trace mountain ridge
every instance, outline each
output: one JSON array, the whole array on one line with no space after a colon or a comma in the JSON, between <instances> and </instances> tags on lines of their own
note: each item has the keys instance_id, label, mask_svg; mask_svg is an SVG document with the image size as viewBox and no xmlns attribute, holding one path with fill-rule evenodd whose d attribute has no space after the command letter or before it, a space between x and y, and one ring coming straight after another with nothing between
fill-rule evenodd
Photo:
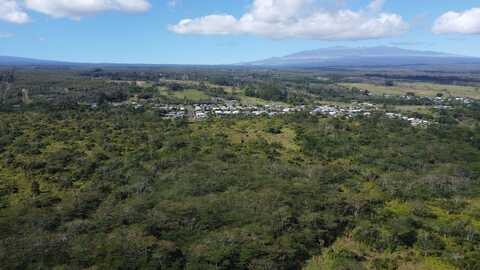
<instances>
[{"instance_id":1,"label":"mountain ridge","mask_svg":"<svg viewBox=\"0 0 480 270\"><path fill-rule=\"evenodd\" d=\"M197 66L222 66L255 67L274 67L314 68L331 67L369 67L373 66L384 67L412 66L433 65L471 65L480 66L480 58L433 51L414 50L388 46L366 47L346 47L338 46L311 50L302 51L279 57L274 57L256 61L239 63L230 65L194 65ZM0 66L16 66L20 67L35 66L134 66L146 67L150 66L190 66L188 65L160 64L130 63L87 63L60 61L11 56L0 56Z\"/></svg>"},{"instance_id":2,"label":"mountain ridge","mask_svg":"<svg viewBox=\"0 0 480 270\"><path fill-rule=\"evenodd\" d=\"M424 65L447 64L480 64L480 58L446 53L433 51L414 50L388 46L379 46L375 47L333 47L302 51L279 57L274 57L252 62L241 63L240 65L249 66L270 66L274 67L291 66L295 66L299 67L304 66L316 66L320 67L331 66L368 66L385 65L389 66L408 65Z\"/></svg>"},{"instance_id":3,"label":"mountain ridge","mask_svg":"<svg viewBox=\"0 0 480 270\"><path fill-rule=\"evenodd\" d=\"M0 65L7 65L20 66L27 65L25 66L32 65L60 65L75 64L73 63L68 63L70 62L51 60L39 59L23 57L11 56L1 55L0 58Z\"/></svg>"}]
</instances>

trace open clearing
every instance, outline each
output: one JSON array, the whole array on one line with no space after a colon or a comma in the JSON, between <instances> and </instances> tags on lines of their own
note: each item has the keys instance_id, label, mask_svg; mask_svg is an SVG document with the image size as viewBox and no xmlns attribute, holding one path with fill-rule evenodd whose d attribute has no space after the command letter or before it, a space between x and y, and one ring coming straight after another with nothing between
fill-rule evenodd
<instances>
[{"instance_id":1,"label":"open clearing","mask_svg":"<svg viewBox=\"0 0 480 270\"><path fill-rule=\"evenodd\" d=\"M192 101L198 101L209 100L212 98L210 97L204 93L198 90L190 89L192 90L186 90L182 91L174 92L174 96L179 99L184 99Z\"/></svg>"},{"instance_id":2,"label":"open clearing","mask_svg":"<svg viewBox=\"0 0 480 270\"><path fill-rule=\"evenodd\" d=\"M351 88L356 88L364 90L368 90L375 94L382 94L403 95L407 93L414 93L419 96L435 96L439 93L449 96L458 96L474 98L480 98L480 86L472 86L450 85L443 84L423 83L398 83L394 86L389 87L389 86L375 84L365 83L344 83L339 85Z\"/></svg>"}]
</instances>

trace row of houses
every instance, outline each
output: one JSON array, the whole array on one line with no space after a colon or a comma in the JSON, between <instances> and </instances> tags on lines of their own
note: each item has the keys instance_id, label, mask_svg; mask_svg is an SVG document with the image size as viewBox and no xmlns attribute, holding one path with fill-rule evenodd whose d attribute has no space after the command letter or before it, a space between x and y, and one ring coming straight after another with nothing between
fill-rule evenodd
<instances>
[{"instance_id":1,"label":"row of houses","mask_svg":"<svg viewBox=\"0 0 480 270\"><path fill-rule=\"evenodd\" d=\"M204 104L197 104L194 108L194 119L201 120L214 116L220 117L232 115L259 116L272 116L291 113L308 111L312 115L322 115L330 117L345 117L349 118L353 117L362 116L366 117L371 116L373 112L378 112L379 110L372 104L367 103L358 104L356 105L346 106L324 105L311 107L303 106L292 106L292 107L280 105L250 106L223 106ZM429 121L417 118L405 116L398 113L392 113L386 112L385 116L391 119L399 119L409 122L413 127L422 126L426 126L431 125ZM179 117L179 115L172 114L174 118Z\"/></svg>"},{"instance_id":2,"label":"row of houses","mask_svg":"<svg viewBox=\"0 0 480 270\"><path fill-rule=\"evenodd\" d=\"M386 98L394 98L398 99L399 98L411 101L417 100L418 101L422 101L422 103L430 104L438 106L459 105L468 105L473 104L475 100L471 98L466 97L444 96L436 96L436 97L408 95L398 95L384 94L383 97Z\"/></svg>"},{"instance_id":3,"label":"row of houses","mask_svg":"<svg viewBox=\"0 0 480 270\"><path fill-rule=\"evenodd\" d=\"M400 119L408 122L413 126L426 126L430 125L430 123L429 121L417 118L409 117L403 115L398 113L387 113L389 112L385 113L386 117L390 118L391 119Z\"/></svg>"},{"instance_id":4,"label":"row of houses","mask_svg":"<svg viewBox=\"0 0 480 270\"><path fill-rule=\"evenodd\" d=\"M322 115L330 117L343 117L370 116L374 112L380 111L375 105L368 103L362 103L347 105L327 105L307 106L303 105L293 106L275 103L263 105L243 105L235 101L226 101L220 104L194 104L192 105L149 103L134 101L129 102L114 103L110 104L115 107L128 106L137 109L147 107L161 113L165 119L190 118L196 120L203 120L210 117L243 116L273 116L298 112L307 112L313 115ZM396 113L390 113L386 112L386 117L393 119L398 119L407 121L413 126L425 126L431 123L421 119L409 117ZM436 106L446 109L451 107L443 105Z\"/></svg>"},{"instance_id":5,"label":"row of houses","mask_svg":"<svg viewBox=\"0 0 480 270\"><path fill-rule=\"evenodd\" d=\"M202 119L206 118L210 116L227 116L234 115L253 116L257 116L264 115L273 116L283 114L303 111L306 109L305 106L291 106L275 104L259 105L242 105L235 102L229 102L220 105L218 104L194 104L194 115L196 119Z\"/></svg>"},{"instance_id":6,"label":"row of houses","mask_svg":"<svg viewBox=\"0 0 480 270\"><path fill-rule=\"evenodd\" d=\"M372 111L376 111L377 109L373 104L365 103L349 106L340 106L328 105L318 106L314 108L310 111L310 114L315 115L325 115L335 117L340 116L351 117L363 115L364 116L370 116Z\"/></svg>"}]
</instances>

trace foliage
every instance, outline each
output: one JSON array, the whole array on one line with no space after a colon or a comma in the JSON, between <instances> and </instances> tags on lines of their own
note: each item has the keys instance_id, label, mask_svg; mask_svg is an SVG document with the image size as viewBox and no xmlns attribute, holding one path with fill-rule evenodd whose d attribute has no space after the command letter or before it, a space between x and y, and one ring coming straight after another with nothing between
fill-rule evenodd
<instances>
[{"instance_id":1,"label":"foliage","mask_svg":"<svg viewBox=\"0 0 480 270\"><path fill-rule=\"evenodd\" d=\"M279 116L213 118L205 121L166 120L149 111L107 107L100 104L132 99L176 98L180 99L237 98L244 93L264 99L291 102L300 98L365 101L374 97L324 82L306 71L302 76L279 70L284 78L272 81L269 72L191 70L188 74L173 67L162 72L130 70L116 71L105 69L66 71L18 71L15 75L16 84L12 89L29 86L34 104L13 108L19 101L15 95L7 91L7 102L0 112L0 260L4 269L343 269L479 269L480 265L480 107L476 104L433 113L429 116L433 124L427 127L413 127L406 122L374 114L369 117L329 118L299 113ZM93 110L77 104L83 102L99 102L99 108ZM146 86L136 86L126 80L141 80L149 80ZM182 89L168 89L178 82Z\"/></svg>"}]
</instances>

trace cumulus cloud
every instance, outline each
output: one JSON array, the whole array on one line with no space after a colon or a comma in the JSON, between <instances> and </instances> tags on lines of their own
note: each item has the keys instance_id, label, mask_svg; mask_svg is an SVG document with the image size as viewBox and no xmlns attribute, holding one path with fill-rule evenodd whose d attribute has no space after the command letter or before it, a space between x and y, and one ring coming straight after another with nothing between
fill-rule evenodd
<instances>
[{"instance_id":1,"label":"cumulus cloud","mask_svg":"<svg viewBox=\"0 0 480 270\"><path fill-rule=\"evenodd\" d=\"M109 11L142 12L149 10L151 6L148 0L21 0L0 0L0 20L19 24L28 22L30 19L26 10L31 10L57 18L66 17L74 19L78 19L84 16L100 12Z\"/></svg>"},{"instance_id":2,"label":"cumulus cloud","mask_svg":"<svg viewBox=\"0 0 480 270\"><path fill-rule=\"evenodd\" d=\"M16 1L14 0L0 0L0 20L6 21L8 22L21 24L29 21L29 17L27 13L23 11Z\"/></svg>"},{"instance_id":3,"label":"cumulus cloud","mask_svg":"<svg viewBox=\"0 0 480 270\"><path fill-rule=\"evenodd\" d=\"M150 5L148 1L144 0L25 0L25 4L27 8L53 17L67 17L77 19L84 16L100 12L113 10L115 11L138 12L143 12L150 9Z\"/></svg>"},{"instance_id":4,"label":"cumulus cloud","mask_svg":"<svg viewBox=\"0 0 480 270\"><path fill-rule=\"evenodd\" d=\"M14 33L6 32L0 32L0 37L1 39L10 38L14 37Z\"/></svg>"},{"instance_id":5,"label":"cumulus cloud","mask_svg":"<svg viewBox=\"0 0 480 270\"><path fill-rule=\"evenodd\" d=\"M384 5L386 0L374 0L369 4L368 9L372 12L380 12L382 9Z\"/></svg>"},{"instance_id":6,"label":"cumulus cloud","mask_svg":"<svg viewBox=\"0 0 480 270\"><path fill-rule=\"evenodd\" d=\"M470 34L480 34L480 8L473 8L462 12L458 12L450 11L442 15L438 18L436 20L433 27L433 32L439 34L453 33Z\"/></svg>"},{"instance_id":7,"label":"cumulus cloud","mask_svg":"<svg viewBox=\"0 0 480 270\"><path fill-rule=\"evenodd\" d=\"M180 21L177 25L171 28L176 32L184 34L188 33L209 34L230 34L236 31L237 22L236 18L230 15L210 15L204 17L193 19L185 19Z\"/></svg>"},{"instance_id":8,"label":"cumulus cloud","mask_svg":"<svg viewBox=\"0 0 480 270\"><path fill-rule=\"evenodd\" d=\"M198 18L181 20L178 24L168 27L171 31L181 34L203 34L207 35L214 34L224 35L231 34L254 34L274 38L293 38L297 37L324 40L355 39L369 39L393 36L400 34L407 30L408 26L400 15L381 12L385 0L373 0L366 8L356 11L345 9L330 11L315 8L312 4L312 0L254 0L250 10L238 19L228 14L215 14Z\"/></svg>"},{"instance_id":9,"label":"cumulus cloud","mask_svg":"<svg viewBox=\"0 0 480 270\"><path fill-rule=\"evenodd\" d=\"M179 0L168 0L167 5L172 8L176 7L179 3Z\"/></svg>"}]
</instances>

